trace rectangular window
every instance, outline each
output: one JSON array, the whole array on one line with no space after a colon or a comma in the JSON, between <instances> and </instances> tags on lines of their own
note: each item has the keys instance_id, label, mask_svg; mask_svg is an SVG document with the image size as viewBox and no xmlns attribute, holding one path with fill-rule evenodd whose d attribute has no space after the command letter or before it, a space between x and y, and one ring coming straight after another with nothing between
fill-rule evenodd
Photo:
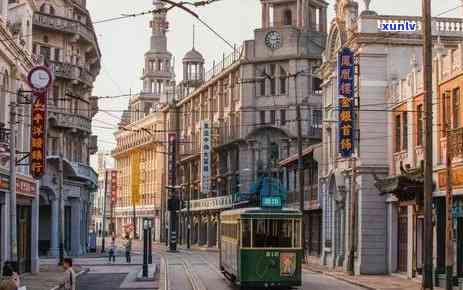
<instances>
[{"instance_id":1,"label":"rectangular window","mask_svg":"<svg viewBox=\"0 0 463 290\"><path fill-rule=\"evenodd\" d=\"M280 125L282 126L286 125L286 110L280 110Z\"/></svg>"},{"instance_id":2,"label":"rectangular window","mask_svg":"<svg viewBox=\"0 0 463 290\"><path fill-rule=\"evenodd\" d=\"M313 110L312 113L312 127L315 128L322 128L322 111L320 110Z\"/></svg>"},{"instance_id":3,"label":"rectangular window","mask_svg":"<svg viewBox=\"0 0 463 290\"><path fill-rule=\"evenodd\" d=\"M408 144L408 116L407 112L404 112L402 116L403 130L402 137L402 148L403 150L407 150Z\"/></svg>"},{"instance_id":4,"label":"rectangular window","mask_svg":"<svg viewBox=\"0 0 463 290\"><path fill-rule=\"evenodd\" d=\"M397 115L395 121L395 152L399 152L401 149L401 119L400 115Z\"/></svg>"},{"instance_id":5,"label":"rectangular window","mask_svg":"<svg viewBox=\"0 0 463 290\"><path fill-rule=\"evenodd\" d=\"M452 93L453 111L453 128L460 128L461 126L461 121L460 102L460 88L455 88Z\"/></svg>"},{"instance_id":6,"label":"rectangular window","mask_svg":"<svg viewBox=\"0 0 463 290\"><path fill-rule=\"evenodd\" d=\"M270 124L275 125L276 121L276 114L275 110L271 110L270 113Z\"/></svg>"},{"instance_id":7,"label":"rectangular window","mask_svg":"<svg viewBox=\"0 0 463 290\"><path fill-rule=\"evenodd\" d=\"M451 95L450 91L447 91L443 94L442 99L442 114L445 127L443 129L445 133L450 127L450 116L451 118L450 110L451 98L450 100ZM446 133L443 134L446 135Z\"/></svg>"},{"instance_id":8,"label":"rectangular window","mask_svg":"<svg viewBox=\"0 0 463 290\"><path fill-rule=\"evenodd\" d=\"M54 48L54 61L60 61L60 57L61 51L59 48Z\"/></svg>"},{"instance_id":9,"label":"rectangular window","mask_svg":"<svg viewBox=\"0 0 463 290\"><path fill-rule=\"evenodd\" d=\"M286 94L286 79L287 79L286 75L286 71L282 68L280 66L280 94Z\"/></svg>"},{"instance_id":10,"label":"rectangular window","mask_svg":"<svg viewBox=\"0 0 463 290\"><path fill-rule=\"evenodd\" d=\"M241 247L251 247L251 220L242 220L241 223L241 229L242 233L241 240Z\"/></svg>"},{"instance_id":11,"label":"rectangular window","mask_svg":"<svg viewBox=\"0 0 463 290\"><path fill-rule=\"evenodd\" d=\"M423 125L423 106L422 104L417 106L417 144L418 146L423 145L424 126Z\"/></svg>"},{"instance_id":12,"label":"rectangular window","mask_svg":"<svg viewBox=\"0 0 463 290\"><path fill-rule=\"evenodd\" d=\"M282 220L260 219L255 219L251 222L253 223L252 230L252 246L256 248L293 248L293 220Z\"/></svg>"},{"instance_id":13,"label":"rectangular window","mask_svg":"<svg viewBox=\"0 0 463 290\"><path fill-rule=\"evenodd\" d=\"M270 67L270 77L271 75L270 84L270 93L271 95L275 95L276 93L276 87L275 70L275 64L271 64Z\"/></svg>"},{"instance_id":14,"label":"rectangular window","mask_svg":"<svg viewBox=\"0 0 463 290\"><path fill-rule=\"evenodd\" d=\"M322 87L321 89L322 80L316 77L313 77L312 80L312 85L313 93L316 94L322 94Z\"/></svg>"},{"instance_id":15,"label":"rectangular window","mask_svg":"<svg viewBox=\"0 0 463 290\"><path fill-rule=\"evenodd\" d=\"M58 106L58 102L60 93L59 91L59 87L60 86L57 85L53 86L53 104L54 106Z\"/></svg>"},{"instance_id":16,"label":"rectangular window","mask_svg":"<svg viewBox=\"0 0 463 290\"><path fill-rule=\"evenodd\" d=\"M266 119L265 117L266 113L265 115L266 112L264 111L260 111L260 125L262 125L266 124Z\"/></svg>"}]
</instances>

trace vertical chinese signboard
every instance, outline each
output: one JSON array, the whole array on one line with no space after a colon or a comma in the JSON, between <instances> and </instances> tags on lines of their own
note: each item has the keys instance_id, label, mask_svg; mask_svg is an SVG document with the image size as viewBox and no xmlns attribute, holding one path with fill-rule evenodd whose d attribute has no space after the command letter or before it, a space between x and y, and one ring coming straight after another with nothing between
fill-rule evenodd
<instances>
[{"instance_id":1,"label":"vertical chinese signboard","mask_svg":"<svg viewBox=\"0 0 463 290\"><path fill-rule=\"evenodd\" d=\"M35 179L39 179L45 172L46 163L47 119L47 110L48 88L50 87L52 80L52 75L48 68L41 66L33 68L29 73L28 78L28 82L32 92L31 124L31 139L30 172Z\"/></svg>"},{"instance_id":2,"label":"vertical chinese signboard","mask_svg":"<svg viewBox=\"0 0 463 290\"><path fill-rule=\"evenodd\" d=\"M116 203L117 199L117 171L111 171L111 201L114 205Z\"/></svg>"},{"instance_id":3,"label":"vertical chinese signboard","mask_svg":"<svg viewBox=\"0 0 463 290\"><path fill-rule=\"evenodd\" d=\"M339 66L338 70L339 104L339 150L341 157L347 158L352 156L354 148L354 133L353 135L354 127L354 83L354 55L351 49L347 48L343 48L339 53L338 66Z\"/></svg>"},{"instance_id":4,"label":"vertical chinese signboard","mask_svg":"<svg viewBox=\"0 0 463 290\"><path fill-rule=\"evenodd\" d=\"M176 133L169 133L168 136L168 185L171 186L175 186L176 182L176 155L177 137Z\"/></svg>"},{"instance_id":5,"label":"vertical chinese signboard","mask_svg":"<svg viewBox=\"0 0 463 290\"><path fill-rule=\"evenodd\" d=\"M131 182L132 198L132 202L134 206L139 204L140 200L140 154L141 154L139 150L135 150L132 154L131 159Z\"/></svg>"},{"instance_id":6,"label":"vertical chinese signboard","mask_svg":"<svg viewBox=\"0 0 463 290\"><path fill-rule=\"evenodd\" d=\"M202 138L201 161L201 169L202 173L201 178L201 183L202 193L208 194L210 190L210 185L211 163L211 132L210 123L207 121L202 121Z\"/></svg>"}]
</instances>

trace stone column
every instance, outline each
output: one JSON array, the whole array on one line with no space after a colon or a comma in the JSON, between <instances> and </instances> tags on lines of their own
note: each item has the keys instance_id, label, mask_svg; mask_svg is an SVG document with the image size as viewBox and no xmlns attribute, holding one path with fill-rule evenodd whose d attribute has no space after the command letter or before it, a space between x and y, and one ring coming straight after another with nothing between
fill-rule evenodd
<instances>
[{"instance_id":1,"label":"stone column","mask_svg":"<svg viewBox=\"0 0 463 290\"><path fill-rule=\"evenodd\" d=\"M81 230L82 214L81 210L82 206L81 204L81 200L77 198L78 199L71 199L71 251L72 255L77 256L81 255L82 253L81 242Z\"/></svg>"},{"instance_id":2,"label":"stone column","mask_svg":"<svg viewBox=\"0 0 463 290\"><path fill-rule=\"evenodd\" d=\"M37 182L36 186L36 190L37 196L32 200L31 217L31 272L34 274L38 273L40 265L39 262L39 251L38 247L39 235L39 194L38 196L39 190L39 183Z\"/></svg>"},{"instance_id":3,"label":"stone column","mask_svg":"<svg viewBox=\"0 0 463 290\"><path fill-rule=\"evenodd\" d=\"M206 241L207 247L212 247L213 243L213 224L211 216L210 215L207 217L206 232Z\"/></svg>"},{"instance_id":4,"label":"stone column","mask_svg":"<svg viewBox=\"0 0 463 290\"><path fill-rule=\"evenodd\" d=\"M9 247L10 243L9 236L10 238L9 231L9 224L10 226L9 217L9 213L8 209L9 201L9 194L1 193L0 194L4 195L4 203L0 203L1 213L0 220L1 218L2 224L1 228L0 237L2 242L0 244L1 245L0 252L0 257L2 260L6 260L10 257L9 252Z\"/></svg>"},{"instance_id":5,"label":"stone column","mask_svg":"<svg viewBox=\"0 0 463 290\"><path fill-rule=\"evenodd\" d=\"M262 18L262 27L264 28L268 28L268 24L269 8L267 3L263 3L261 4L262 10L261 14Z\"/></svg>"},{"instance_id":6,"label":"stone column","mask_svg":"<svg viewBox=\"0 0 463 290\"><path fill-rule=\"evenodd\" d=\"M53 198L55 199L50 200L51 204L51 219L50 223L51 227L50 232L50 243L49 256L52 257L58 257L59 253L59 202L58 198Z\"/></svg>"},{"instance_id":7,"label":"stone column","mask_svg":"<svg viewBox=\"0 0 463 290\"><path fill-rule=\"evenodd\" d=\"M320 31L324 33L328 32L327 31L327 8L325 7L323 8L321 8L320 17Z\"/></svg>"}]
</instances>

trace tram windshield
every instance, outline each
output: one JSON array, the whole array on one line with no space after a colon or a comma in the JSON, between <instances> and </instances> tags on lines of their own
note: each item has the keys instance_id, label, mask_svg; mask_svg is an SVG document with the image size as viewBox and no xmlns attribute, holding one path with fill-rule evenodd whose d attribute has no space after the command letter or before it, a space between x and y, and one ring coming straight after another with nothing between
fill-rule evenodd
<instances>
[{"instance_id":1,"label":"tram windshield","mask_svg":"<svg viewBox=\"0 0 463 290\"><path fill-rule=\"evenodd\" d=\"M300 224L300 220L296 219L251 219L247 220L242 220L242 247L261 248L296 248L300 247L301 228Z\"/></svg>"}]
</instances>

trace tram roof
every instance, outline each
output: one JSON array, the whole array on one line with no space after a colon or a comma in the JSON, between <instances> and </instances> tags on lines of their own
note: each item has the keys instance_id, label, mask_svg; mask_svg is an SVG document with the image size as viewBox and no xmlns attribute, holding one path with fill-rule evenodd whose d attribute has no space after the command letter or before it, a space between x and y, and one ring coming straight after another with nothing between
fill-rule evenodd
<instances>
[{"instance_id":1,"label":"tram roof","mask_svg":"<svg viewBox=\"0 0 463 290\"><path fill-rule=\"evenodd\" d=\"M281 214L288 215L295 215L297 216L302 215L301 211L297 209L287 208L276 209L262 208L256 207L254 208L243 208L224 211L221 214L221 216L242 215L273 215L273 214L277 215Z\"/></svg>"}]
</instances>

